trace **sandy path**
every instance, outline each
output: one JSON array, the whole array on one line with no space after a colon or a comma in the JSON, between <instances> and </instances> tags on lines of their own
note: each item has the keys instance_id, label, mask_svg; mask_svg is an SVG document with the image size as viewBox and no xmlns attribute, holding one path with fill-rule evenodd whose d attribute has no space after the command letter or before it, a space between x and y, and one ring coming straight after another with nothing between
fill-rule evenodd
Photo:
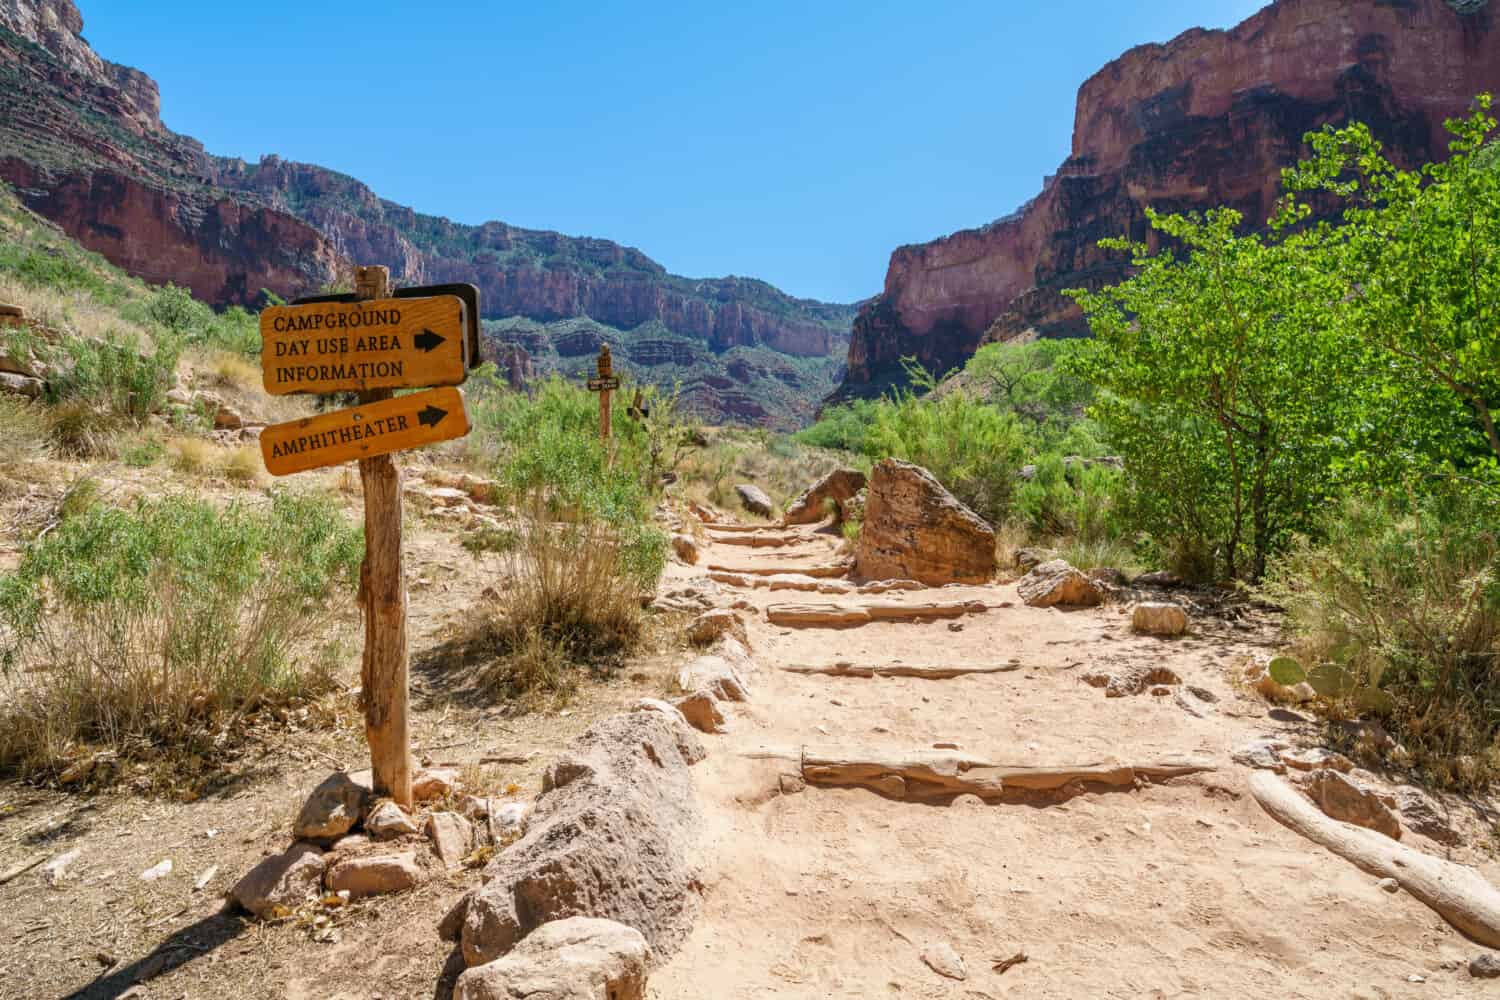
<instances>
[{"instance_id":1,"label":"sandy path","mask_svg":"<svg viewBox=\"0 0 1500 1000\"><path fill-rule=\"evenodd\" d=\"M1470 979L1462 965L1479 950L1410 896L1381 892L1375 880L1277 825L1248 796L1246 769L1228 761L1229 748L1263 733L1311 742L1315 728L1233 687L1230 664L1269 641L1269 632L1195 619L1195 636L1171 642L1135 637L1117 608L1068 613L1024 607L1010 585L886 595L899 600L978 599L993 607L952 632L946 624L873 624L848 630L775 628L758 615L750 631L759 667L750 704L735 707L731 733L710 739L710 757L697 769L706 818L704 911L688 946L652 979L652 996L668 1000L780 997L1459 997L1492 995L1495 986ZM1079 794L1042 805L919 805L886 800L868 791L815 789L780 795L777 775L796 771L795 764L743 756L765 747L852 744L896 750L928 747L940 740L1003 762L1046 764L1145 760L1185 752L1213 757L1219 771L1125 792ZM1087 667L1158 662L1220 697L1214 715L1196 719L1167 697L1110 698L1077 680ZM943 679L806 677L777 669L792 663L988 663L1019 658L1022 671ZM702 562L730 565L821 561L833 543L812 533L798 549L754 550L708 542ZM942 978L922 963L921 951L937 942L949 942L967 964L964 982ZM726 588L760 608L777 601L836 600L827 596ZM1500 881L1500 868L1472 851L1455 854ZM1021 950L1031 961L996 975L991 964ZM1405 842L1435 852L1439 847L1408 832Z\"/></svg>"}]
</instances>

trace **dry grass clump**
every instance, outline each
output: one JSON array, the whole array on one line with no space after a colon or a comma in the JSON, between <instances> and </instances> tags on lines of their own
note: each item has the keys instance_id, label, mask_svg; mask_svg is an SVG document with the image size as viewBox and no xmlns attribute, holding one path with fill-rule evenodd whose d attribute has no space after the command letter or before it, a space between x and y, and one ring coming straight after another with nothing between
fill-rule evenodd
<instances>
[{"instance_id":1,"label":"dry grass clump","mask_svg":"<svg viewBox=\"0 0 1500 1000\"><path fill-rule=\"evenodd\" d=\"M1500 776L1500 528L1500 502L1486 490L1463 487L1431 497L1349 501L1327 515L1322 542L1299 540L1274 567L1261 593L1287 610L1286 622L1296 639L1293 652L1323 696L1317 706L1335 720L1360 714L1379 717L1396 742L1389 754L1396 765L1414 767L1433 783L1465 789L1483 788Z\"/></svg>"},{"instance_id":2,"label":"dry grass clump","mask_svg":"<svg viewBox=\"0 0 1500 1000\"><path fill-rule=\"evenodd\" d=\"M222 470L225 477L234 482L253 485L261 485L268 481L269 477L264 465L261 449L256 445L243 445L224 452L222 460Z\"/></svg>"},{"instance_id":3,"label":"dry grass clump","mask_svg":"<svg viewBox=\"0 0 1500 1000\"><path fill-rule=\"evenodd\" d=\"M51 423L47 409L41 404L19 396L0 394L0 472L5 472L46 457L52 446Z\"/></svg>"},{"instance_id":4,"label":"dry grass clump","mask_svg":"<svg viewBox=\"0 0 1500 1000\"><path fill-rule=\"evenodd\" d=\"M211 441L203 438L184 436L170 439L167 443L167 451L170 465L173 469L191 475L206 475L221 463L221 449Z\"/></svg>"},{"instance_id":5,"label":"dry grass clump","mask_svg":"<svg viewBox=\"0 0 1500 1000\"><path fill-rule=\"evenodd\" d=\"M482 624L484 641L492 644L497 657L483 680L504 698L535 692L564 695L572 691L574 664L596 664L630 649L642 633L641 585L638 578L623 568L630 558L619 532L603 520L584 518L571 521L555 521L546 496L538 489L522 504L522 515L499 556L510 584L503 605Z\"/></svg>"},{"instance_id":6,"label":"dry grass clump","mask_svg":"<svg viewBox=\"0 0 1500 1000\"><path fill-rule=\"evenodd\" d=\"M262 372L260 366L241 354L224 352L215 355L210 362L210 370L216 384L237 389L244 392L252 392L262 387Z\"/></svg>"}]
</instances>

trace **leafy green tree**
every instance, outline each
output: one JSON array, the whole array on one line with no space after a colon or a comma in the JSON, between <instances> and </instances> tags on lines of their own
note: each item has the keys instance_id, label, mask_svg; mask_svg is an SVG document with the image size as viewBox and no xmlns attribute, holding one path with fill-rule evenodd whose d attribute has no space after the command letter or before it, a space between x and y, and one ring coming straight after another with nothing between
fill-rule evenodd
<instances>
[{"instance_id":1,"label":"leafy green tree","mask_svg":"<svg viewBox=\"0 0 1500 1000\"><path fill-rule=\"evenodd\" d=\"M1325 313L1337 290L1317 258L1275 235L1239 234L1240 214L1221 208L1201 216L1148 214L1152 227L1182 248L1153 252L1147 245L1112 239L1103 245L1132 252L1137 273L1122 284L1095 292L1072 292L1088 317L1096 339L1071 367L1110 395L1094 412L1132 472L1161 499L1138 506L1153 531L1214 551L1224 576L1259 578L1280 538L1303 527L1331 487L1332 456L1341 445L1341 386L1352 356Z\"/></svg>"},{"instance_id":2,"label":"leafy green tree","mask_svg":"<svg viewBox=\"0 0 1500 1000\"><path fill-rule=\"evenodd\" d=\"M1309 134L1313 156L1284 174L1289 196L1275 224L1283 231L1299 227L1331 200L1343 208L1340 223L1321 222L1308 228L1296 241L1320 263L1336 294L1329 309L1350 335L1382 353L1381 373L1365 390L1371 406L1402 411L1397 431L1364 450L1365 465L1378 467L1381 456L1409 465L1444 464L1470 470L1495 466L1500 450L1495 408L1500 405L1500 147L1491 142L1496 130L1491 96L1483 93L1469 116L1446 123L1454 138L1449 159L1413 170L1400 170L1388 160L1365 124Z\"/></svg>"}]
</instances>

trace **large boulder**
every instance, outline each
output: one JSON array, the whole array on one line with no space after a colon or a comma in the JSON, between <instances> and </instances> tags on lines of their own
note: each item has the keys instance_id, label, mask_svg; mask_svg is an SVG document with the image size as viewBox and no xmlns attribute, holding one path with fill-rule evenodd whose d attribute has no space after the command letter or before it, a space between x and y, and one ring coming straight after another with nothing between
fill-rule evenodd
<instances>
[{"instance_id":1,"label":"large boulder","mask_svg":"<svg viewBox=\"0 0 1500 1000\"><path fill-rule=\"evenodd\" d=\"M758 516L769 518L774 515L774 506L769 496L757 486L750 484L741 484L736 487L736 491L739 497L742 507L747 511Z\"/></svg>"},{"instance_id":2,"label":"large boulder","mask_svg":"<svg viewBox=\"0 0 1500 1000\"><path fill-rule=\"evenodd\" d=\"M1104 595L1098 584L1063 560L1057 559L1038 565L1017 583L1018 594L1026 605L1037 607L1068 606L1073 607L1095 606L1102 603Z\"/></svg>"},{"instance_id":3,"label":"large boulder","mask_svg":"<svg viewBox=\"0 0 1500 1000\"><path fill-rule=\"evenodd\" d=\"M856 549L855 574L867 580L912 579L934 586L956 583L982 584L989 581L995 572L994 531L985 521L951 495L925 468L888 458L876 465L869 483L863 525Z\"/></svg>"},{"instance_id":4,"label":"large boulder","mask_svg":"<svg viewBox=\"0 0 1500 1000\"><path fill-rule=\"evenodd\" d=\"M440 929L459 937L465 962L471 967L489 963L510 951L522 938L544 924L577 916L616 920L640 931L658 958L666 958L686 938L697 910L696 868L689 855L702 823L689 768L706 754L696 734L664 713L645 711L612 716L594 724L544 775L543 791L529 819L525 836L496 857L484 871L485 884L461 902Z\"/></svg>"},{"instance_id":5,"label":"large boulder","mask_svg":"<svg viewBox=\"0 0 1500 1000\"><path fill-rule=\"evenodd\" d=\"M829 473L798 496L787 509L782 522L788 525L816 523L824 519L827 502L831 499L835 506L835 517L840 520L845 519L845 504L865 488L867 480L865 475L857 470L841 469Z\"/></svg>"},{"instance_id":6,"label":"large boulder","mask_svg":"<svg viewBox=\"0 0 1500 1000\"><path fill-rule=\"evenodd\" d=\"M545 924L526 937L511 953L498 960L464 971L455 984L453 1000L644 1000L650 949L640 931L610 920L574 917Z\"/></svg>"}]
</instances>

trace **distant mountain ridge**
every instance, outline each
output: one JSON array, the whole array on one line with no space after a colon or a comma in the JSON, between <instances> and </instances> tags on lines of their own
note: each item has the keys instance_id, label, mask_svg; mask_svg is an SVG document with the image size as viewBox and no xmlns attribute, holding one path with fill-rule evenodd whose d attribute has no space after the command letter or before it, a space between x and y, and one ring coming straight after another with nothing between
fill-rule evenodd
<instances>
[{"instance_id":1,"label":"distant mountain ridge","mask_svg":"<svg viewBox=\"0 0 1500 1000\"><path fill-rule=\"evenodd\" d=\"M335 282L353 262L386 264L399 285L465 281L479 285L486 319L522 317L544 324L584 317L628 341L639 328L648 339L666 331L699 345L690 365L669 375L688 375L683 392L711 420L746 413L746 407L719 408L723 389L700 380L709 376L754 390L730 375L722 355L735 348L798 360L796 386L781 380L761 422L786 427L803 421L841 375L848 332L857 307L794 298L751 278L691 279L675 276L638 250L607 241L522 229L497 222L469 227L381 199L359 180L319 167L269 156L254 164L208 154L199 142L164 128L157 85L146 74L102 60L82 37L83 19L72 0L0 0L0 179L14 186L28 206L127 271L157 283L175 282L214 304L255 304L262 288L290 297ZM653 365L641 364L637 374L653 380Z\"/></svg>"},{"instance_id":2,"label":"distant mountain ridge","mask_svg":"<svg viewBox=\"0 0 1500 1000\"><path fill-rule=\"evenodd\" d=\"M1082 318L1061 290L1120 281L1126 261L1096 245L1104 237L1148 238L1147 207L1169 212L1232 205L1254 226L1270 217L1282 170L1303 153L1302 135L1325 124L1366 121L1397 161L1414 164L1440 157L1447 149L1443 120L1464 114L1479 91L1500 91L1500 17L1495 0L1277 0L1228 31L1189 30L1168 43L1135 47L1083 83L1078 95L1071 155L1024 208L987 225L892 251L883 292L863 306L853 328L846 378L835 399L875 395L902 379L901 358L913 357L939 374L961 364L986 342L1033 335L1070 336L1087 333Z\"/></svg>"}]
</instances>

